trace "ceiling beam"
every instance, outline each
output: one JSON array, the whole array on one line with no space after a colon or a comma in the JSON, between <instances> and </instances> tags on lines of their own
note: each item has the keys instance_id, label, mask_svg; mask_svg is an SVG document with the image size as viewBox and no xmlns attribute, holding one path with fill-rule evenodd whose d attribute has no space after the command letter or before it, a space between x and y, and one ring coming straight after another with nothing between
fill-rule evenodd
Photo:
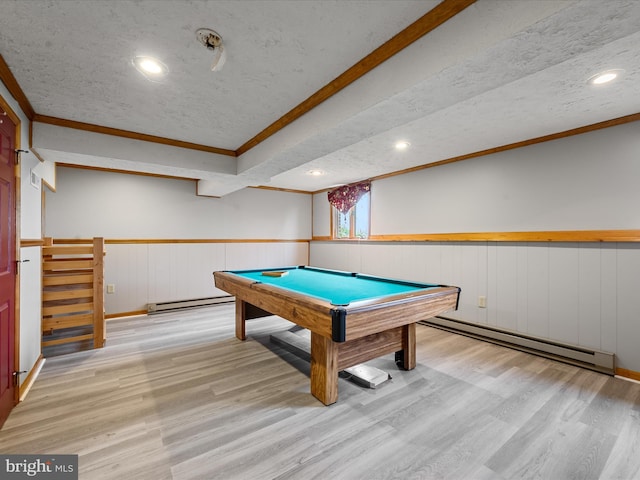
<instances>
[{"instance_id":1,"label":"ceiling beam","mask_svg":"<svg viewBox=\"0 0 640 480\"><path fill-rule=\"evenodd\" d=\"M0 81L2 81L10 93L18 103L20 107L29 120L32 120L35 115L35 111L18 83L5 60L0 53Z\"/></svg>"},{"instance_id":2,"label":"ceiling beam","mask_svg":"<svg viewBox=\"0 0 640 480\"><path fill-rule=\"evenodd\" d=\"M32 121L63 127L75 129L138 140L194 150L234 157L236 157L236 153L232 150L198 144L172 139L108 127L54 117L39 114L35 114Z\"/></svg>"},{"instance_id":3,"label":"ceiling beam","mask_svg":"<svg viewBox=\"0 0 640 480\"><path fill-rule=\"evenodd\" d=\"M476 2L476 0L444 0L434 8L351 67L291 110L241 146L236 151L237 156L240 156L296 120L372 70L399 52Z\"/></svg>"}]
</instances>

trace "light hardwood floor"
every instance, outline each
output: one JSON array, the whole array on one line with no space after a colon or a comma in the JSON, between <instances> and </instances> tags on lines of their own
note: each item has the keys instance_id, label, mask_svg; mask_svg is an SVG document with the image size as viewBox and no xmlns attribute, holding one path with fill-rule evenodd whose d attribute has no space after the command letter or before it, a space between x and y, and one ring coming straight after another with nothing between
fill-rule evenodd
<instances>
[{"instance_id":1,"label":"light hardwood floor","mask_svg":"<svg viewBox=\"0 0 640 480\"><path fill-rule=\"evenodd\" d=\"M277 317L248 321L248 340L242 343L234 338L233 304L178 313L109 320L107 347L48 359L26 400L14 409L0 433L0 453L79 454L80 479L245 479L640 479L640 385L428 327L418 325L417 369L408 372L397 370L392 354L370 363L391 373L393 379L377 389L365 389L341 378L338 403L326 408L309 394L309 364L269 342L270 333L289 329L293 325Z\"/></svg>"}]
</instances>

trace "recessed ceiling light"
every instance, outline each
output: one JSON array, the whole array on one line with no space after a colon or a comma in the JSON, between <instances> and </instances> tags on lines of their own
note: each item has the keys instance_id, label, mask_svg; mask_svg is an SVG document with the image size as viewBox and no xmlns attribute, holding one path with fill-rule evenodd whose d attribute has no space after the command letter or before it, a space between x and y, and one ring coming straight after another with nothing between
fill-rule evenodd
<instances>
[{"instance_id":1,"label":"recessed ceiling light","mask_svg":"<svg viewBox=\"0 0 640 480\"><path fill-rule=\"evenodd\" d=\"M152 57L144 56L136 56L133 60L133 64L136 68L139 71L149 79L152 80L157 80L165 76L168 72L167 66L159 60Z\"/></svg>"},{"instance_id":2,"label":"recessed ceiling light","mask_svg":"<svg viewBox=\"0 0 640 480\"><path fill-rule=\"evenodd\" d=\"M398 141L397 143L396 141L395 148L398 150L403 150L407 149L410 145L410 143L406 141Z\"/></svg>"},{"instance_id":3,"label":"recessed ceiling light","mask_svg":"<svg viewBox=\"0 0 640 480\"><path fill-rule=\"evenodd\" d=\"M321 176L325 174L325 172L321 170L317 169L314 169L309 171L308 170L307 174L313 176Z\"/></svg>"},{"instance_id":4,"label":"recessed ceiling light","mask_svg":"<svg viewBox=\"0 0 640 480\"><path fill-rule=\"evenodd\" d=\"M588 79L587 83L591 85L600 85L608 83L614 80L620 76L624 71L620 69L615 69L613 70L608 70L597 74L593 76Z\"/></svg>"}]
</instances>

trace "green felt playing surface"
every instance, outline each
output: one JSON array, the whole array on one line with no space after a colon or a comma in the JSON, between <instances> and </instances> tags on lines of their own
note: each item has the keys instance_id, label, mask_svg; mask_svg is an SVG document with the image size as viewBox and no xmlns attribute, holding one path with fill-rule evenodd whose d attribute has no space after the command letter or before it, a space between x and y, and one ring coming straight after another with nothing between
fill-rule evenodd
<instances>
[{"instance_id":1,"label":"green felt playing surface","mask_svg":"<svg viewBox=\"0 0 640 480\"><path fill-rule=\"evenodd\" d=\"M265 284L269 284L328 301L335 305L346 305L356 301L412 292L423 289L436 287L438 285L420 284L375 278L346 275L336 272L303 268L279 269L288 273L280 277L275 277L262 275L263 270L230 272Z\"/></svg>"}]
</instances>

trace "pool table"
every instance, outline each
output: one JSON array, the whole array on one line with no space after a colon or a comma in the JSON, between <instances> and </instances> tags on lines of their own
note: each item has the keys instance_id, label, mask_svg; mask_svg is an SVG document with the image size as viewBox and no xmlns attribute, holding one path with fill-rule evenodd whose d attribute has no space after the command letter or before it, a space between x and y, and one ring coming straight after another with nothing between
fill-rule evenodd
<instances>
[{"instance_id":1,"label":"pool table","mask_svg":"<svg viewBox=\"0 0 640 480\"><path fill-rule=\"evenodd\" d=\"M344 369L386 354L396 353L396 362L408 371L416 366L415 323L457 308L460 291L459 287L403 281L362 274L302 266L232 271L217 271L213 273L216 287L234 296L236 303L235 321L236 337L243 341L246 337L246 320L271 315L277 315L311 331L311 393L325 405L334 404L338 398L338 372Z\"/></svg>"}]
</instances>

